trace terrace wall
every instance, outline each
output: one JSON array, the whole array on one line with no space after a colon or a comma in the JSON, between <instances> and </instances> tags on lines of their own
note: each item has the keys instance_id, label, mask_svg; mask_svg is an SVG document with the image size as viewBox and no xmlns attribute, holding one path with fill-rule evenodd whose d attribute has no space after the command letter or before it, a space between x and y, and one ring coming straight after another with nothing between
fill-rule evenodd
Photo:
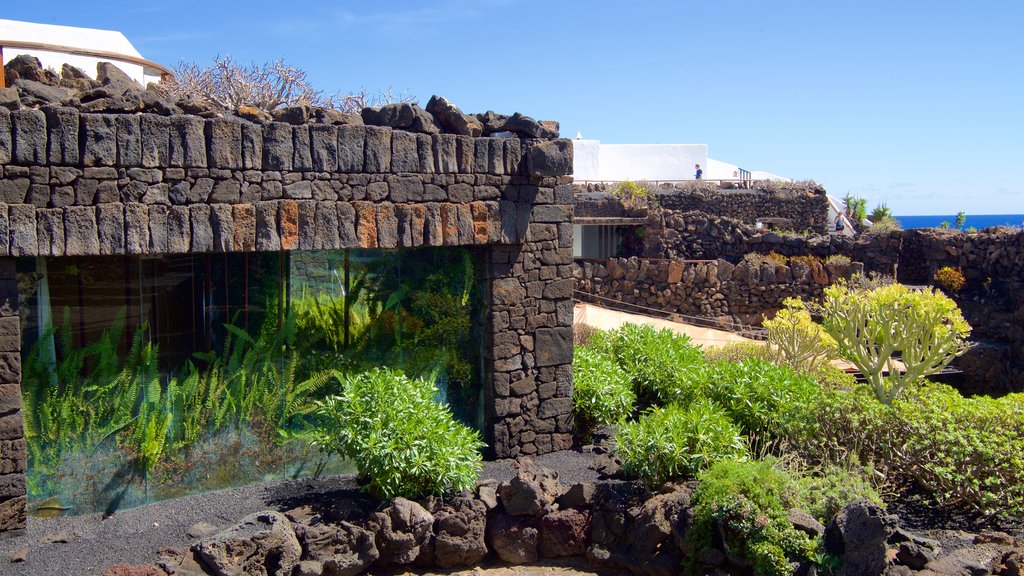
<instances>
[{"instance_id":1,"label":"terrace wall","mask_svg":"<svg viewBox=\"0 0 1024 576\"><path fill-rule=\"evenodd\" d=\"M0 111L0 520L0 532L24 528L26 451L20 393L21 343L14 258L45 257L371 248L399 249L420 246L480 246L484 261L486 440L499 458L569 448L572 436L572 234L571 145L566 139L492 138L408 132L379 126L269 123L261 125L233 117L207 118L192 115L94 114L65 106Z\"/></svg>"}]
</instances>

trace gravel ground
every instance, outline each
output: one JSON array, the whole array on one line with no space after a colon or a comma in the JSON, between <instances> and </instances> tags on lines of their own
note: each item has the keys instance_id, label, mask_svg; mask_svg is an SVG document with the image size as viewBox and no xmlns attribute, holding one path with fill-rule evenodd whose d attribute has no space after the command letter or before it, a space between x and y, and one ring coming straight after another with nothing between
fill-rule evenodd
<instances>
[{"instance_id":1,"label":"gravel ground","mask_svg":"<svg viewBox=\"0 0 1024 576\"><path fill-rule=\"evenodd\" d=\"M194 540L185 533L197 522L204 521L221 528L231 525L247 514L269 509L284 511L313 501L322 506L343 497L360 497L355 477L346 475L314 479L282 480L177 498L119 512L105 519L100 513L58 518L29 518L27 530L19 536L0 538L0 574L7 576L83 576L100 575L107 566L115 563L148 564L154 562L161 547L188 547ZM563 451L533 458L538 464L558 471L560 480L565 484L597 480L597 473L588 468L594 455L573 451ZM538 567L523 568L494 568L493 576L505 576L595 574L562 567ZM511 461L486 462L480 478L493 478L501 481L511 479L515 472ZM11 555L27 550L27 561L10 563Z\"/></svg>"}]
</instances>

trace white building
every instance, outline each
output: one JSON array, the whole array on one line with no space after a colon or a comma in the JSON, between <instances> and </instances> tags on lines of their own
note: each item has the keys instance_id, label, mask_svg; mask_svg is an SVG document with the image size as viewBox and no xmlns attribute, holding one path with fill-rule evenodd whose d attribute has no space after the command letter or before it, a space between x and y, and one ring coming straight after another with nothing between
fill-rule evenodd
<instances>
[{"instance_id":1,"label":"white building","mask_svg":"<svg viewBox=\"0 0 1024 576\"><path fill-rule=\"evenodd\" d=\"M111 62L144 87L150 82L158 82L163 75L171 73L165 66L144 59L122 32L34 23L0 19L0 59L5 64L20 54L27 54L38 58L44 68L50 68L59 74L62 66L66 63L78 68L95 79L97 63L103 61Z\"/></svg>"}]
</instances>

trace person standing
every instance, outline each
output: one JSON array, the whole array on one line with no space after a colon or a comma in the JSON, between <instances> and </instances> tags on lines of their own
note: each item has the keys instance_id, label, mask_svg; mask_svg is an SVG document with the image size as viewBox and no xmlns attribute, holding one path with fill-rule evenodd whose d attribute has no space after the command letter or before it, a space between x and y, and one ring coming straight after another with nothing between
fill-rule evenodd
<instances>
[{"instance_id":1,"label":"person standing","mask_svg":"<svg viewBox=\"0 0 1024 576\"><path fill-rule=\"evenodd\" d=\"M700 164L695 164L695 179L697 180L701 180L703 172L701 168Z\"/></svg>"}]
</instances>

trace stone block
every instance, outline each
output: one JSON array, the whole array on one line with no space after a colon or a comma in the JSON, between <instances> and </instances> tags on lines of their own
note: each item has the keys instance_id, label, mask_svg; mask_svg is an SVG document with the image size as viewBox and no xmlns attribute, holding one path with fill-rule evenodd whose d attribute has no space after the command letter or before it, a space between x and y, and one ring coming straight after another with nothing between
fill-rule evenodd
<instances>
[{"instance_id":1,"label":"stone block","mask_svg":"<svg viewBox=\"0 0 1024 576\"><path fill-rule=\"evenodd\" d=\"M191 239L192 237L190 211L188 206L171 206L167 216L167 251L170 253L189 253L191 246Z\"/></svg>"},{"instance_id":2,"label":"stone block","mask_svg":"<svg viewBox=\"0 0 1024 576\"><path fill-rule=\"evenodd\" d=\"M150 244L150 252L153 254L165 254L169 252L168 245L168 207L165 205L153 205L148 207L149 238Z\"/></svg>"},{"instance_id":3,"label":"stone block","mask_svg":"<svg viewBox=\"0 0 1024 576\"><path fill-rule=\"evenodd\" d=\"M242 167L246 170L263 170L263 165L264 150L263 131L261 126L246 122L241 123L241 153Z\"/></svg>"},{"instance_id":4,"label":"stone block","mask_svg":"<svg viewBox=\"0 0 1024 576\"><path fill-rule=\"evenodd\" d=\"M297 249L302 250L315 250L317 229L315 223L316 209L318 202L311 200L302 200L296 202L298 210L297 229L298 227L298 238Z\"/></svg>"},{"instance_id":5,"label":"stone block","mask_svg":"<svg viewBox=\"0 0 1024 576\"><path fill-rule=\"evenodd\" d=\"M35 256L38 248L36 234L37 229L36 222L36 207L29 205L11 205L9 209L9 252L11 256Z\"/></svg>"},{"instance_id":6,"label":"stone block","mask_svg":"<svg viewBox=\"0 0 1024 576\"><path fill-rule=\"evenodd\" d=\"M7 383L0 383L0 414L5 414L22 409L22 402L20 386L18 382L9 382ZM11 440L0 442L0 451L5 444L9 444ZM6 455L0 452L0 464L2 463ZM10 471L5 472L1 465L0 467L0 474L10 473ZM10 354L19 354L15 351Z\"/></svg>"},{"instance_id":7,"label":"stone block","mask_svg":"<svg viewBox=\"0 0 1024 576\"><path fill-rule=\"evenodd\" d=\"M208 147L207 154L209 166L213 168L231 169L235 170L243 168L242 155L242 121L231 117L208 119L205 125L206 139Z\"/></svg>"},{"instance_id":8,"label":"stone block","mask_svg":"<svg viewBox=\"0 0 1024 576\"><path fill-rule=\"evenodd\" d=\"M396 173L418 173L420 169L416 134L399 130L395 130L392 134L391 163L391 170Z\"/></svg>"},{"instance_id":9,"label":"stone block","mask_svg":"<svg viewBox=\"0 0 1024 576\"><path fill-rule=\"evenodd\" d=\"M537 367L552 366L571 363L573 356L573 330L571 326L552 328L538 328L535 334L535 351L536 363Z\"/></svg>"},{"instance_id":10,"label":"stone block","mask_svg":"<svg viewBox=\"0 0 1024 576\"><path fill-rule=\"evenodd\" d=\"M490 148L489 142L492 138L478 138L474 140L473 173L484 174L488 173L489 163L488 159Z\"/></svg>"},{"instance_id":11,"label":"stone block","mask_svg":"<svg viewBox=\"0 0 1024 576\"><path fill-rule=\"evenodd\" d=\"M505 143L506 139L498 138L488 138L488 156L487 173L497 175L505 174L505 161L504 157Z\"/></svg>"},{"instance_id":12,"label":"stone block","mask_svg":"<svg viewBox=\"0 0 1024 576\"><path fill-rule=\"evenodd\" d=\"M120 203L109 203L97 205L97 221L100 251L100 255L119 255L125 253L125 234L124 205Z\"/></svg>"},{"instance_id":13,"label":"stone block","mask_svg":"<svg viewBox=\"0 0 1024 576\"><path fill-rule=\"evenodd\" d=\"M455 204L440 204L441 214L441 223L443 240L443 244L447 246L452 246L459 245L458 208Z\"/></svg>"},{"instance_id":14,"label":"stone block","mask_svg":"<svg viewBox=\"0 0 1024 576\"><path fill-rule=\"evenodd\" d=\"M99 239L95 208L91 206L73 206L64 209L65 243L65 254L70 256L99 255Z\"/></svg>"},{"instance_id":15,"label":"stone block","mask_svg":"<svg viewBox=\"0 0 1024 576\"><path fill-rule=\"evenodd\" d=\"M456 136L456 158L457 172L463 174L472 174L475 166L475 139L468 136Z\"/></svg>"},{"instance_id":16,"label":"stone block","mask_svg":"<svg viewBox=\"0 0 1024 576\"><path fill-rule=\"evenodd\" d=\"M233 204L240 201L241 193L241 182L234 179L219 180L214 183L212 190L209 196L209 202L214 203Z\"/></svg>"},{"instance_id":17,"label":"stone block","mask_svg":"<svg viewBox=\"0 0 1024 576\"><path fill-rule=\"evenodd\" d=\"M288 171L293 170L294 144L293 129L291 125L276 122L265 125L263 136L263 170Z\"/></svg>"},{"instance_id":18,"label":"stone block","mask_svg":"<svg viewBox=\"0 0 1024 576\"><path fill-rule=\"evenodd\" d=\"M279 235L277 226L278 220L278 205L279 201L265 201L256 204L256 251L276 251L281 250L281 240Z\"/></svg>"},{"instance_id":19,"label":"stone block","mask_svg":"<svg viewBox=\"0 0 1024 576\"><path fill-rule=\"evenodd\" d=\"M81 147L80 151L82 165L87 167L96 166L113 166L117 160L117 146L115 116L100 114L80 114Z\"/></svg>"},{"instance_id":20,"label":"stone block","mask_svg":"<svg viewBox=\"0 0 1024 576\"><path fill-rule=\"evenodd\" d=\"M18 164L45 165L47 161L47 136L46 119L43 111L32 109L20 109L10 113L12 128L13 161Z\"/></svg>"},{"instance_id":21,"label":"stone block","mask_svg":"<svg viewBox=\"0 0 1024 576\"><path fill-rule=\"evenodd\" d=\"M150 244L149 231L149 211L146 205L139 203L129 203L125 205L125 238L126 250L128 254L144 254L148 253Z\"/></svg>"},{"instance_id":22,"label":"stone block","mask_svg":"<svg viewBox=\"0 0 1024 576\"><path fill-rule=\"evenodd\" d=\"M457 183L448 187L448 197L450 201L458 203L467 203L473 201L474 197L474 190L472 186L462 183Z\"/></svg>"},{"instance_id":23,"label":"stone block","mask_svg":"<svg viewBox=\"0 0 1024 576\"><path fill-rule=\"evenodd\" d=\"M473 214L470 205L462 204L456 206L458 235L458 245L473 245L475 242L475 228Z\"/></svg>"},{"instance_id":24,"label":"stone block","mask_svg":"<svg viewBox=\"0 0 1024 576\"><path fill-rule=\"evenodd\" d=\"M334 172L338 170L338 128L328 124L317 124L309 126L312 158L312 170L319 172Z\"/></svg>"},{"instance_id":25,"label":"stone block","mask_svg":"<svg viewBox=\"0 0 1024 576\"><path fill-rule=\"evenodd\" d=\"M440 134L432 136L432 142L434 161L437 168L437 172L449 174L458 172L457 147L457 137L452 134Z\"/></svg>"},{"instance_id":26,"label":"stone block","mask_svg":"<svg viewBox=\"0 0 1024 576\"><path fill-rule=\"evenodd\" d=\"M424 218L424 244L430 246L440 246L444 244L444 240L441 211L441 205L437 203L427 203Z\"/></svg>"},{"instance_id":27,"label":"stone block","mask_svg":"<svg viewBox=\"0 0 1024 576\"><path fill-rule=\"evenodd\" d=\"M169 144L169 165L173 167L194 168L207 168L207 150L205 132L205 119L189 115L176 115L170 117Z\"/></svg>"},{"instance_id":28,"label":"stone block","mask_svg":"<svg viewBox=\"0 0 1024 576\"><path fill-rule=\"evenodd\" d=\"M170 121L168 117L151 114L141 114L139 118L141 137L141 165L150 168L165 167L170 165L169 145Z\"/></svg>"},{"instance_id":29,"label":"stone block","mask_svg":"<svg viewBox=\"0 0 1024 576\"><path fill-rule=\"evenodd\" d=\"M218 252L230 252L233 248L234 229L233 224L233 212L232 205L228 204L212 204L210 207L210 223L212 231L213 241L213 251Z\"/></svg>"},{"instance_id":30,"label":"stone block","mask_svg":"<svg viewBox=\"0 0 1024 576\"><path fill-rule=\"evenodd\" d=\"M503 144L504 164L504 173L510 175L515 175L525 173L525 168L522 162L522 151L521 140L518 138L509 138L504 140Z\"/></svg>"},{"instance_id":31,"label":"stone block","mask_svg":"<svg viewBox=\"0 0 1024 576\"><path fill-rule=\"evenodd\" d=\"M10 179L0 179L0 202L7 204L23 204L26 200L31 182L28 178L14 178Z\"/></svg>"},{"instance_id":32,"label":"stone block","mask_svg":"<svg viewBox=\"0 0 1024 576\"><path fill-rule=\"evenodd\" d=\"M375 204L370 202L354 202L353 207L355 212L356 222L356 234L358 242L357 246L363 248L378 248L378 239Z\"/></svg>"},{"instance_id":33,"label":"stone block","mask_svg":"<svg viewBox=\"0 0 1024 576\"><path fill-rule=\"evenodd\" d=\"M356 228L358 221L354 205L348 202L337 202L338 231L340 247L356 247L360 246L359 237Z\"/></svg>"},{"instance_id":34,"label":"stone block","mask_svg":"<svg viewBox=\"0 0 1024 576\"><path fill-rule=\"evenodd\" d=\"M571 141L567 139L556 139L558 140L537 141L533 142L525 153L529 175L536 177L553 177L571 175L573 166L573 150Z\"/></svg>"},{"instance_id":35,"label":"stone block","mask_svg":"<svg viewBox=\"0 0 1024 576\"><path fill-rule=\"evenodd\" d=\"M362 126L340 126L338 130L338 170L345 173L358 173L364 171L364 152L366 144L366 128Z\"/></svg>"},{"instance_id":36,"label":"stone block","mask_svg":"<svg viewBox=\"0 0 1024 576\"><path fill-rule=\"evenodd\" d=\"M38 245L37 252L38 256L64 256L65 244L65 233L62 207L37 210L37 241Z\"/></svg>"},{"instance_id":37,"label":"stone block","mask_svg":"<svg viewBox=\"0 0 1024 576\"><path fill-rule=\"evenodd\" d=\"M21 496L12 498L0 500L0 533L25 529L27 525L27 496Z\"/></svg>"},{"instance_id":38,"label":"stone block","mask_svg":"<svg viewBox=\"0 0 1024 576\"><path fill-rule=\"evenodd\" d=\"M44 112L46 119L48 138L48 146L47 155L51 166L57 165L70 166L78 165L80 161L79 139L80 129L80 121L78 109L67 107L45 107Z\"/></svg>"},{"instance_id":39,"label":"stone block","mask_svg":"<svg viewBox=\"0 0 1024 576\"><path fill-rule=\"evenodd\" d=\"M313 202L314 212L312 226L312 247L306 249L323 250L329 250L341 248L337 203L329 202ZM300 238L300 247L302 242Z\"/></svg>"},{"instance_id":40,"label":"stone block","mask_svg":"<svg viewBox=\"0 0 1024 576\"><path fill-rule=\"evenodd\" d=\"M4 204L0 203L0 256L5 256L9 255L9 231L10 231L8 215L8 207Z\"/></svg>"},{"instance_id":41,"label":"stone block","mask_svg":"<svg viewBox=\"0 0 1024 576\"><path fill-rule=\"evenodd\" d=\"M376 206L377 243L380 248L395 248L399 245L398 238L398 219L394 204L388 203L381 203Z\"/></svg>"},{"instance_id":42,"label":"stone block","mask_svg":"<svg viewBox=\"0 0 1024 576\"><path fill-rule=\"evenodd\" d=\"M411 202L422 200L424 195L424 186L422 180L417 176L392 176L388 178L388 196L391 201L396 203Z\"/></svg>"},{"instance_id":43,"label":"stone block","mask_svg":"<svg viewBox=\"0 0 1024 576\"><path fill-rule=\"evenodd\" d=\"M308 171L313 170L310 133L306 126L295 126L293 130L293 144L294 148L293 155L293 169L299 171Z\"/></svg>"},{"instance_id":44,"label":"stone block","mask_svg":"<svg viewBox=\"0 0 1024 576\"><path fill-rule=\"evenodd\" d=\"M439 171L434 158L434 148L432 136L428 134L416 134L419 171L420 173L431 174Z\"/></svg>"},{"instance_id":45,"label":"stone block","mask_svg":"<svg viewBox=\"0 0 1024 576\"><path fill-rule=\"evenodd\" d=\"M312 182L307 180L302 180L283 187L283 197L290 199L308 199L312 198Z\"/></svg>"},{"instance_id":46,"label":"stone block","mask_svg":"<svg viewBox=\"0 0 1024 576\"><path fill-rule=\"evenodd\" d=\"M531 217L534 222L543 223L557 223L570 222L572 219L572 207L568 205L537 205L533 207Z\"/></svg>"},{"instance_id":47,"label":"stone block","mask_svg":"<svg viewBox=\"0 0 1024 576\"><path fill-rule=\"evenodd\" d=\"M250 204L237 204L232 206L233 231L232 232L232 247L234 251L251 252L256 249L256 210L254 205Z\"/></svg>"},{"instance_id":48,"label":"stone block","mask_svg":"<svg viewBox=\"0 0 1024 576\"><path fill-rule=\"evenodd\" d=\"M471 213L473 229L473 244L486 244L489 240L490 229L489 222L489 216L490 212L485 202L474 202L469 205Z\"/></svg>"},{"instance_id":49,"label":"stone block","mask_svg":"<svg viewBox=\"0 0 1024 576\"><path fill-rule=\"evenodd\" d=\"M213 251L214 241L214 237L211 218L211 207L207 204L193 204L189 206L189 214L191 230L191 246L190 251L193 253L205 253Z\"/></svg>"},{"instance_id":50,"label":"stone block","mask_svg":"<svg viewBox=\"0 0 1024 576\"><path fill-rule=\"evenodd\" d=\"M121 167L132 167L141 166L142 150L141 122L138 115L122 115L115 116L117 151L117 165Z\"/></svg>"},{"instance_id":51,"label":"stone block","mask_svg":"<svg viewBox=\"0 0 1024 576\"><path fill-rule=\"evenodd\" d=\"M11 162L13 149L12 134L12 129L10 113L8 109L0 107L0 165L5 165Z\"/></svg>"},{"instance_id":52,"label":"stone block","mask_svg":"<svg viewBox=\"0 0 1024 576\"><path fill-rule=\"evenodd\" d=\"M0 317L0 352L21 352L21 338L20 321L17 316ZM16 382L14 386L19 386ZM20 399L20 391L18 394Z\"/></svg>"},{"instance_id":53,"label":"stone block","mask_svg":"<svg viewBox=\"0 0 1024 576\"><path fill-rule=\"evenodd\" d=\"M392 130L388 128L375 126L365 126L364 171L368 173L387 173L392 171Z\"/></svg>"}]
</instances>

